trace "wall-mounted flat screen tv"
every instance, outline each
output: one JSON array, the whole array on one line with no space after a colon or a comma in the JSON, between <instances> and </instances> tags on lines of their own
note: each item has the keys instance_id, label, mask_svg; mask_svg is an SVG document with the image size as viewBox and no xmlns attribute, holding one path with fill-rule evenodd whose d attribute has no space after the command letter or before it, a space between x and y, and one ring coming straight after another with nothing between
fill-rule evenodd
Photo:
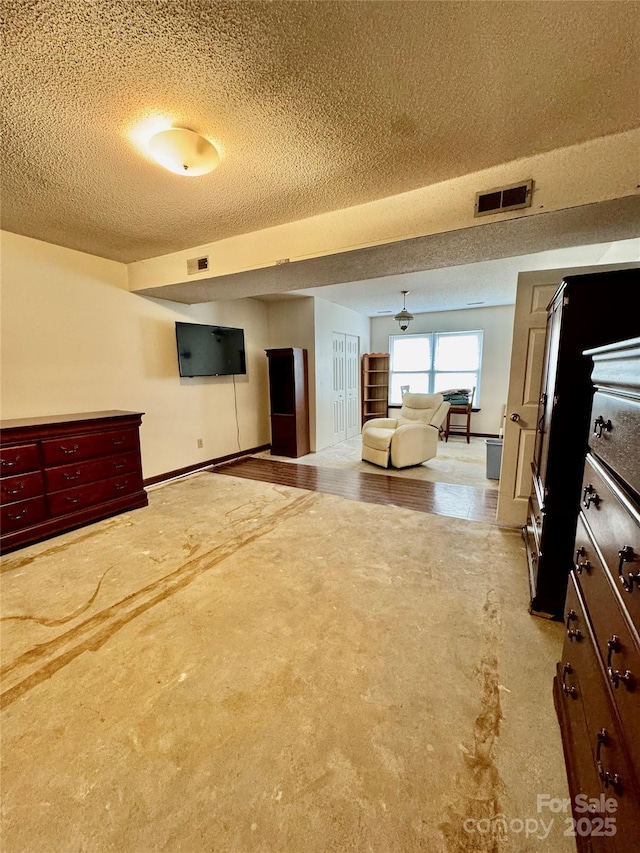
<instances>
[{"instance_id":1,"label":"wall-mounted flat screen tv","mask_svg":"<svg viewBox=\"0 0 640 853\"><path fill-rule=\"evenodd\" d=\"M210 376L218 376L236 374L246 374L244 333L242 329L181 322L176 322L176 335L180 376L185 377Z\"/></svg>"}]
</instances>

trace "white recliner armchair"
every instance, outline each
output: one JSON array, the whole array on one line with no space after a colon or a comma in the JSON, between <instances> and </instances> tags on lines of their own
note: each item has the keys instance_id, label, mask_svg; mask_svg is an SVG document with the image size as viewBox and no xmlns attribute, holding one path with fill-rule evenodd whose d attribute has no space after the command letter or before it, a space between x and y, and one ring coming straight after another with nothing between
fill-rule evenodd
<instances>
[{"instance_id":1,"label":"white recliner armchair","mask_svg":"<svg viewBox=\"0 0 640 853\"><path fill-rule=\"evenodd\" d=\"M362 459L382 467L402 468L420 464L436 456L439 432L446 418L450 405L441 394L420 394L404 393L399 418L375 418L364 423L362 435Z\"/></svg>"}]
</instances>

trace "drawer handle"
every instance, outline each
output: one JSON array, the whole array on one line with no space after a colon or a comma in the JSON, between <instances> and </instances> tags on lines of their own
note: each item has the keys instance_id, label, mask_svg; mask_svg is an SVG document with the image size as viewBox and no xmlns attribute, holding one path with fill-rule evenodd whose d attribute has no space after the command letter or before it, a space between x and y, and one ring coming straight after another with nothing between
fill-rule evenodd
<instances>
[{"instance_id":1,"label":"drawer handle","mask_svg":"<svg viewBox=\"0 0 640 853\"><path fill-rule=\"evenodd\" d=\"M28 511L27 508L23 508L20 512L16 513L10 513L9 511L8 515L11 520L16 521L27 514Z\"/></svg>"},{"instance_id":2,"label":"drawer handle","mask_svg":"<svg viewBox=\"0 0 640 853\"><path fill-rule=\"evenodd\" d=\"M74 444L74 445L68 448L60 444L60 448L64 454L69 455L76 453L79 448L79 444Z\"/></svg>"},{"instance_id":3,"label":"drawer handle","mask_svg":"<svg viewBox=\"0 0 640 853\"><path fill-rule=\"evenodd\" d=\"M111 439L113 445L116 446L120 446L124 444L125 443L125 439L124 438L116 440L117 439Z\"/></svg>"},{"instance_id":4,"label":"drawer handle","mask_svg":"<svg viewBox=\"0 0 640 853\"><path fill-rule=\"evenodd\" d=\"M622 672L613 669L612 662L612 656L614 652L620 652L620 644L619 637L613 634L607 643L608 648L607 667L607 674L613 686L617 689L622 681L629 690L633 690L634 682L633 676L630 670L626 670Z\"/></svg>"},{"instance_id":5,"label":"drawer handle","mask_svg":"<svg viewBox=\"0 0 640 853\"><path fill-rule=\"evenodd\" d=\"M6 495L11 496L18 494L20 491L24 490L25 486L24 482L22 482L14 489L6 489L5 492Z\"/></svg>"},{"instance_id":6,"label":"drawer handle","mask_svg":"<svg viewBox=\"0 0 640 853\"><path fill-rule=\"evenodd\" d=\"M608 676L613 686L617 689L619 686L620 682L623 682L628 690L632 692L634 685L634 678L630 670L626 670L622 673L619 669L614 671L612 667L608 667Z\"/></svg>"},{"instance_id":7,"label":"drawer handle","mask_svg":"<svg viewBox=\"0 0 640 853\"><path fill-rule=\"evenodd\" d=\"M13 461L9 461L5 459L2 459L2 467L5 468L15 467L19 463L21 459L21 455L16 455Z\"/></svg>"},{"instance_id":8,"label":"drawer handle","mask_svg":"<svg viewBox=\"0 0 640 853\"><path fill-rule=\"evenodd\" d=\"M563 694L566 696L570 696L576 699L577 693L575 687L569 686L566 683L566 676L572 672L572 666L568 663L564 663L562 670L562 678L561 683Z\"/></svg>"},{"instance_id":9,"label":"drawer handle","mask_svg":"<svg viewBox=\"0 0 640 853\"><path fill-rule=\"evenodd\" d=\"M113 468L117 470L122 469L126 467L126 462L122 462L116 463L115 462L111 464L113 464Z\"/></svg>"},{"instance_id":10,"label":"drawer handle","mask_svg":"<svg viewBox=\"0 0 640 853\"><path fill-rule=\"evenodd\" d=\"M611 667L611 662L613 651L618 652L620 647L619 642L619 637L615 634L610 637L607 643L608 650L607 667Z\"/></svg>"},{"instance_id":11,"label":"drawer handle","mask_svg":"<svg viewBox=\"0 0 640 853\"><path fill-rule=\"evenodd\" d=\"M582 639L583 633L578 629L570 629L570 623L577 620L578 618L576 611L572 609L570 609L567 614L565 623L567 631L567 636L570 642L574 640L579 641Z\"/></svg>"},{"instance_id":12,"label":"drawer handle","mask_svg":"<svg viewBox=\"0 0 640 853\"><path fill-rule=\"evenodd\" d=\"M582 504L585 509L589 509L590 505L594 503L597 508L600 502L600 498L592 485L588 483L588 485L584 487L583 493Z\"/></svg>"},{"instance_id":13,"label":"drawer handle","mask_svg":"<svg viewBox=\"0 0 640 853\"><path fill-rule=\"evenodd\" d=\"M607 746L608 738L608 733L606 729L602 728L597 735L596 765L599 776L606 789L611 786L619 794L621 793L622 781L618 773L612 773L604 769L601 757L601 751L603 746Z\"/></svg>"},{"instance_id":14,"label":"drawer handle","mask_svg":"<svg viewBox=\"0 0 640 853\"><path fill-rule=\"evenodd\" d=\"M629 593L633 592L633 588L634 580L640 588L640 570L635 575L631 572L628 573L628 579L624 577L624 562L633 562L634 558L634 552L632 546L623 546L618 552L619 560L618 571L619 579L624 589Z\"/></svg>"},{"instance_id":15,"label":"drawer handle","mask_svg":"<svg viewBox=\"0 0 640 853\"><path fill-rule=\"evenodd\" d=\"M591 568L591 564L589 560L580 560L580 557L586 556L586 551L583 546L579 546L576 553L574 564L574 568L577 574L581 575L584 570L589 573Z\"/></svg>"},{"instance_id":16,"label":"drawer handle","mask_svg":"<svg viewBox=\"0 0 640 853\"><path fill-rule=\"evenodd\" d=\"M126 488L128 484L128 480L125 480L122 484L118 483L114 483L114 488L117 490L122 490Z\"/></svg>"},{"instance_id":17,"label":"drawer handle","mask_svg":"<svg viewBox=\"0 0 640 853\"><path fill-rule=\"evenodd\" d=\"M79 495L74 496L73 498L68 496L65 497L65 501L71 504L75 504L79 503L81 499Z\"/></svg>"},{"instance_id":18,"label":"drawer handle","mask_svg":"<svg viewBox=\"0 0 640 853\"><path fill-rule=\"evenodd\" d=\"M602 416L598 416L594 422L594 435L598 438L602 437L603 430L610 432L612 429L612 424L610 420L605 421Z\"/></svg>"},{"instance_id":19,"label":"drawer handle","mask_svg":"<svg viewBox=\"0 0 640 853\"><path fill-rule=\"evenodd\" d=\"M63 473L63 478L68 481L73 481L77 479L81 476L81 470L77 470L72 473L74 474L67 473Z\"/></svg>"}]
</instances>

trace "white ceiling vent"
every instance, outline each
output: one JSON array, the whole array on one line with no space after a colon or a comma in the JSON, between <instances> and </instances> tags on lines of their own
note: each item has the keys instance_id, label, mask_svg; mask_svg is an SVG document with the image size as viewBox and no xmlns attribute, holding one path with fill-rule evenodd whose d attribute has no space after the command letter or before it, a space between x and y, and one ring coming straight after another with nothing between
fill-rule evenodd
<instances>
[{"instance_id":1,"label":"white ceiling vent","mask_svg":"<svg viewBox=\"0 0 640 853\"><path fill-rule=\"evenodd\" d=\"M187 260L187 274L190 275L209 270L209 260L208 255L204 257L196 258Z\"/></svg>"},{"instance_id":2,"label":"white ceiling vent","mask_svg":"<svg viewBox=\"0 0 640 853\"><path fill-rule=\"evenodd\" d=\"M533 179L522 182L481 192L476 194L474 215L479 216L524 208L531 206L532 201Z\"/></svg>"}]
</instances>

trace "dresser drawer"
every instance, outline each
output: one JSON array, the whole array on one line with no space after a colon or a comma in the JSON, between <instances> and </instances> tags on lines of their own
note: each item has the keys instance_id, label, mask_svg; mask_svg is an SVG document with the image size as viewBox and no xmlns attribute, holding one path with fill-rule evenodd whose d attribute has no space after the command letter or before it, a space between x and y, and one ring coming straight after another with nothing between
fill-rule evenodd
<instances>
[{"instance_id":1,"label":"dresser drawer","mask_svg":"<svg viewBox=\"0 0 640 853\"><path fill-rule=\"evenodd\" d=\"M600 458L628 484L635 492L640 493L640 454L637 449L640 432L640 400L633 398L599 391L595 394L592 409L591 432L589 442L592 452Z\"/></svg>"},{"instance_id":2,"label":"dresser drawer","mask_svg":"<svg viewBox=\"0 0 640 853\"><path fill-rule=\"evenodd\" d=\"M46 515L46 508L45 499L42 495L30 499L6 505L0 508L0 514L2 533L5 534L36 524L44 519Z\"/></svg>"},{"instance_id":3,"label":"dresser drawer","mask_svg":"<svg viewBox=\"0 0 640 853\"><path fill-rule=\"evenodd\" d=\"M7 504L22 500L43 494L44 488L42 475L40 471L35 471L25 474L20 474L9 477L2 478L0 481L0 503Z\"/></svg>"},{"instance_id":4,"label":"dresser drawer","mask_svg":"<svg viewBox=\"0 0 640 853\"><path fill-rule=\"evenodd\" d=\"M130 452L91 461L84 462L46 469L45 474L48 492L53 492L109 478L114 476L138 471L139 465L139 455L135 452Z\"/></svg>"},{"instance_id":5,"label":"dresser drawer","mask_svg":"<svg viewBox=\"0 0 640 853\"><path fill-rule=\"evenodd\" d=\"M138 472L92 483L53 493L48 495L48 503L51 516L63 515L101 503L116 499L142 490L142 481Z\"/></svg>"},{"instance_id":6,"label":"dresser drawer","mask_svg":"<svg viewBox=\"0 0 640 853\"><path fill-rule=\"evenodd\" d=\"M573 746L581 764L580 776L585 779L591 778L595 768L602 793L617 800L615 850L634 851L640 819L637 779L626 751L628 743L613 706L600 661L594 645L592 631L572 575L569 583L566 603L567 609L575 614L571 624L581 633L577 639L566 639L563 651L563 658L558 675L561 681L561 700L565 706L566 717L573 721L571 736L581 740ZM591 767L585 767L590 760Z\"/></svg>"},{"instance_id":7,"label":"dresser drawer","mask_svg":"<svg viewBox=\"0 0 640 853\"><path fill-rule=\"evenodd\" d=\"M37 444L26 444L0 448L0 474L2 477L34 470L40 468L40 462Z\"/></svg>"},{"instance_id":8,"label":"dresser drawer","mask_svg":"<svg viewBox=\"0 0 640 853\"><path fill-rule=\"evenodd\" d=\"M574 569L575 580L581 592L594 633L596 645L605 664L605 672L611 684L631 756L640 769L640 650L636 632L630 627L620 601L618 590L613 588L609 573L604 567L582 519L578 519L576 541L576 565ZM565 623L568 634L577 629L575 612L568 606L565 611Z\"/></svg>"},{"instance_id":9,"label":"dresser drawer","mask_svg":"<svg viewBox=\"0 0 640 853\"><path fill-rule=\"evenodd\" d=\"M45 466L55 466L82 459L87 459L134 450L138 450L138 429L123 429L94 434L79 435L66 438L46 440L42 444Z\"/></svg>"},{"instance_id":10,"label":"dresser drawer","mask_svg":"<svg viewBox=\"0 0 640 853\"><path fill-rule=\"evenodd\" d=\"M589 454L586 460L582 496L582 514L615 583L619 585L624 604L634 625L640 628L640 516L627 496L622 492L599 462Z\"/></svg>"}]
</instances>

